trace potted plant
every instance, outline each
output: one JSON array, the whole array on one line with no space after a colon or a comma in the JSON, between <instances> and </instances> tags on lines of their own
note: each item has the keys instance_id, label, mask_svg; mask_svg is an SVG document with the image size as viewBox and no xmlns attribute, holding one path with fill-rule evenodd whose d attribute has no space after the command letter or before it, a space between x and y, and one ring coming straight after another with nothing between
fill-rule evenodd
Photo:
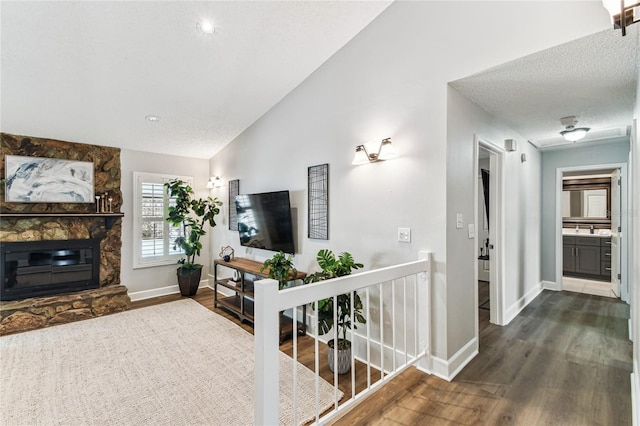
<instances>
[{"instance_id":1,"label":"potted plant","mask_svg":"<svg viewBox=\"0 0 640 426\"><path fill-rule=\"evenodd\" d=\"M337 320L335 337L328 342L328 361L330 370L334 371L335 362L334 357L336 340L337 341L338 355L337 370L338 374L344 374L350 370L351 362L351 343L347 338L347 329L357 329L356 324L351 324L351 295L347 293L336 296L337 308ZM350 275L352 270L364 267L361 263L356 263L351 254L347 252L342 253L337 258L331 250L324 250L318 251L317 262L322 270L309 275L305 278L304 283L317 282L342 276ZM334 308L333 304L334 298L327 298L318 301L316 310L318 317L318 335L323 335L329 332L334 326ZM353 292L353 315L356 323L366 324L366 320L363 314L363 305L360 297L357 292Z\"/></svg>"},{"instance_id":2,"label":"potted plant","mask_svg":"<svg viewBox=\"0 0 640 426\"><path fill-rule=\"evenodd\" d=\"M194 192L190 185L179 179L174 179L164 184L166 190L170 197L175 197L175 206L169 206L167 221L174 226L182 226L184 233L174 240L174 247L180 247L183 251L185 256L178 261L180 265L177 271L177 276L181 294L185 296L192 296L197 293L203 265L195 263L195 258L200 255L202 244L199 239L206 234L205 223L212 227L216 226L214 219L219 212L222 202L215 198L198 199L194 198Z\"/></svg>"},{"instance_id":3,"label":"potted plant","mask_svg":"<svg viewBox=\"0 0 640 426\"><path fill-rule=\"evenodd\" d=\"M279 281L279 290L285 287L289 281L295 278L297 274L297 270L294 265L292 260L293 256L291 255L287 255L281 251L276 254L270 259L266 260L261 268L261 272L268 268L268 277Z\"/></svg>"}]
</instances>

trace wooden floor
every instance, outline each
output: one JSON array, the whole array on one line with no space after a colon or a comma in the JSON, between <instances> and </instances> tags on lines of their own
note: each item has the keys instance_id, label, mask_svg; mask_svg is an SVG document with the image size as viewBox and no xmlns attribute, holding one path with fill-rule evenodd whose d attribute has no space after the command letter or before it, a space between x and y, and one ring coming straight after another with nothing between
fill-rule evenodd
<instances>
[{"instance_id":1,"label":"wooden floor","mask_svg":"<svg viewBox=\"0 0 640 426\"><path fill-rule=\"evenodd\" d=\"M424 374L413 368L407 370L335 423L343 425L631 425L630 374L632 370L632 345L628 338L629 306L616 299L568 292L544 291L507 326L499 327L488 323L488 310L480 310L480 352L452 382Z\"/></svg>"},{"instance_id":2,"label":"wooden floor","mask_svg":"<svg viewBox=\"0 0 640 426\"><path fill-rule=\"evenodd\" d=\"M253 334L253 327L246 323L241 323L236 316L221 308L214 308L214 292L209 288L200 288L193 299L212 311L234 322L247 331ZM299 336L297 340L298 345L298 362L315 372L315 339L308 336ZM327 361L327 349L325 344L319 344L319 352L320 360L319 364L320 376L329 383L334 384L334 375L329 369ZM355 395L367 387L367 373L365 363L355 362ZM140 308L178 300L182 298L179 294L175 294L140 301L132 302L132 309ZM352 392L352 382L351 373L338 375L338 388L346 395L340 400L340 405L350 400ZM293 343L290 338L280 345L280 350L291 357L293 353ZM380 372L372 368L372 384L380 379Z\"/></svg>"},{"instance_id":3,"label":"wooden floor","mask_svg":"<svg viewBox=\"0 0 640 426\"><path fill-rule=\"evenodd\" d=\"M627 320L629 316L629 306L616 299L568 292L545 291L506 327L500 327L489 323L489 310L480 309L480 352L451 383L410 368L333 424L339 425L617 425L631 425L630 375L632 368L632 345L628 339ZM313 339L302 336L299 340L299 360L309 368L314 369ZM204 287L194 299L209 309L238 323L237 318L221 309L213 309L213 291ZM131 303L136 308L180 299L179 294ZM367 384L363 365L357 365L356 388L361 389ZM351 375L342 375L339 384L348 399L351 392ZM322 361L321 375L332 384L333 376ZM292 346L290 341L281 344L281 350L291 354ZM240 324L246 331L253 332L252 326Z\"/></svg>"}]
</instances>

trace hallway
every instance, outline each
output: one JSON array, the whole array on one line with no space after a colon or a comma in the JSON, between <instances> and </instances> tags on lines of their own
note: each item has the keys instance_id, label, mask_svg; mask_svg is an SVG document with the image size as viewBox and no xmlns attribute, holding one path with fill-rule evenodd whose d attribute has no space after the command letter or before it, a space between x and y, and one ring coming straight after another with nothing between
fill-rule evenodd
<instances>
[{"instance_id":1,"label":"hallway","mask_svg":"<svg viewBox=\"0 0 640 426\"><path fill-rule=\"evenodd\" d=\"M335 424L400 425L476 424L487 425L505 424L524 425L560 424L565 425L631 425L630 374L632 370L632 345L628 338L629 306L616 299L576 293L544 291L507 326L501 327L488 323L488 317L480 309L480 352L452 382L423 374L411 368L339 420Z\"/></svg>"}]
</instances>

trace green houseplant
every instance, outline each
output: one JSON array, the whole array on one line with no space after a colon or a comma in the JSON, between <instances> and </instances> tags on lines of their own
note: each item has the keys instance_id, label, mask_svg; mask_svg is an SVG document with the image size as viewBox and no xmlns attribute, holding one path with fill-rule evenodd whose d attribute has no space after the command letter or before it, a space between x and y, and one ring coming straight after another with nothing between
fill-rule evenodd
<instances>
[{"instance_id":1,"label":"green houseplant","mask_svg":"<svg viewBox=\"0 0 640 426\"><path fill-rule=\"evenodd\" d=\"M298 272L293 263L293 255L288 255L281 251L274 255L271 259L266 260L261 267L261 272L267 271L267 276L272 279L277 280L279 284L279 289L282 289L286 287L288 282L296 279ZM280 344L283 340L283 330L283 319L284 311L279 312L280 334ZM296 313L294 308L292 316Z\"/></svg>"},{"instance_id":2,"label":"green houseplant","mask_svg":"<svg viewBox=\"0 0 640 426\"><path fill-rule=\"evenodd\" d=\"M202 272L203 265L195 263L195 258L200 255L202 247L200 240L206 233L205 226L208 222L210 227L216 226L214 218L219 213L222 202L215 198L208 197L204 199L200 198L196 199L192 187L180 179L175 179L163 184L169 196L175 198L175 205L169 207L167 221L174 226L182 226L184 233L174 240L175 247L180 247L183 251L185 256L178 261L180 265L177 271L178 281L182 296L193 296L197 292Z\"/></svg>"},{"instance_id":3,"label":"green houseplant","mask_svg":"<svg viewBox=\"0 0 640 426\"><path fill-rule=\"evenodd\" d=\"M297 270L293 264L292 255L287 255L281 251L275 254L271 259L266 260L261 268L261 272L268 268L268 277L279 281L279 289L284 288L289 281L296 277L297 273Z\"/></svg>"},{"instance_id":4,"label":"green houseplant","mask_svg":"<svg viewBox=\"0 0 640 426\"><path fill-rule=\"evenodd\" d=\"M351 298L349 292L336 297L337 318L335 338L329 341L328 361L330 369L334 372L334 347L337 339L338 357L338 374L343 374L349 371L351 362L351 343L347 338L347 329L357 329L357 325L351 323ZM304 279L305 283L317 282L352 274L352 270L362 268L362 264L356 262L350 253L345 252L336 257L332 251L324 249L319 251L317 255L317 262L322 270L309 275ZM323 335L329 332L334 326L334 298L327 298L318 301L316 311L318 316L319 334ZM363 304L357 292L353 292L353 314L355 322L365 324L366 320L363 314Z\"/></svg>"}]
</instances>

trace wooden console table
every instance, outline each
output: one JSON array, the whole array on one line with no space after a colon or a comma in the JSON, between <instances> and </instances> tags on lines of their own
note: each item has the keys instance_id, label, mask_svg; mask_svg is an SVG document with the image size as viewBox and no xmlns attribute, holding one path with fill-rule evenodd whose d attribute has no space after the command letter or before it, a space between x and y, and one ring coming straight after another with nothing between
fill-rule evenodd
<instances>
[{"instance_id":1,"label":"wooden console table","mask_svg":"<svg viewBox=\"0 0 640 426\"><path fill-rule=\"evenodd\" d=\"M254 279L268 278L268 270L261 271L263 263L243 258L234 258L227 262L218 258L214 262L214 307L220 307L236 315L242 321L254 324ZM293 321L280 312L280 330L279 337L280 343L293 334ZM219 267L237 271L238 280L234 282L233 278L220 278ZM297 322L298 335L306 335L306 305L303 305L303 320ZM218 295L218 286L231 290L235 294L230 296ZM297 275L291 278L291 283L306 278L306 273L298 271Z\"/></svg>"}]
</instances>

